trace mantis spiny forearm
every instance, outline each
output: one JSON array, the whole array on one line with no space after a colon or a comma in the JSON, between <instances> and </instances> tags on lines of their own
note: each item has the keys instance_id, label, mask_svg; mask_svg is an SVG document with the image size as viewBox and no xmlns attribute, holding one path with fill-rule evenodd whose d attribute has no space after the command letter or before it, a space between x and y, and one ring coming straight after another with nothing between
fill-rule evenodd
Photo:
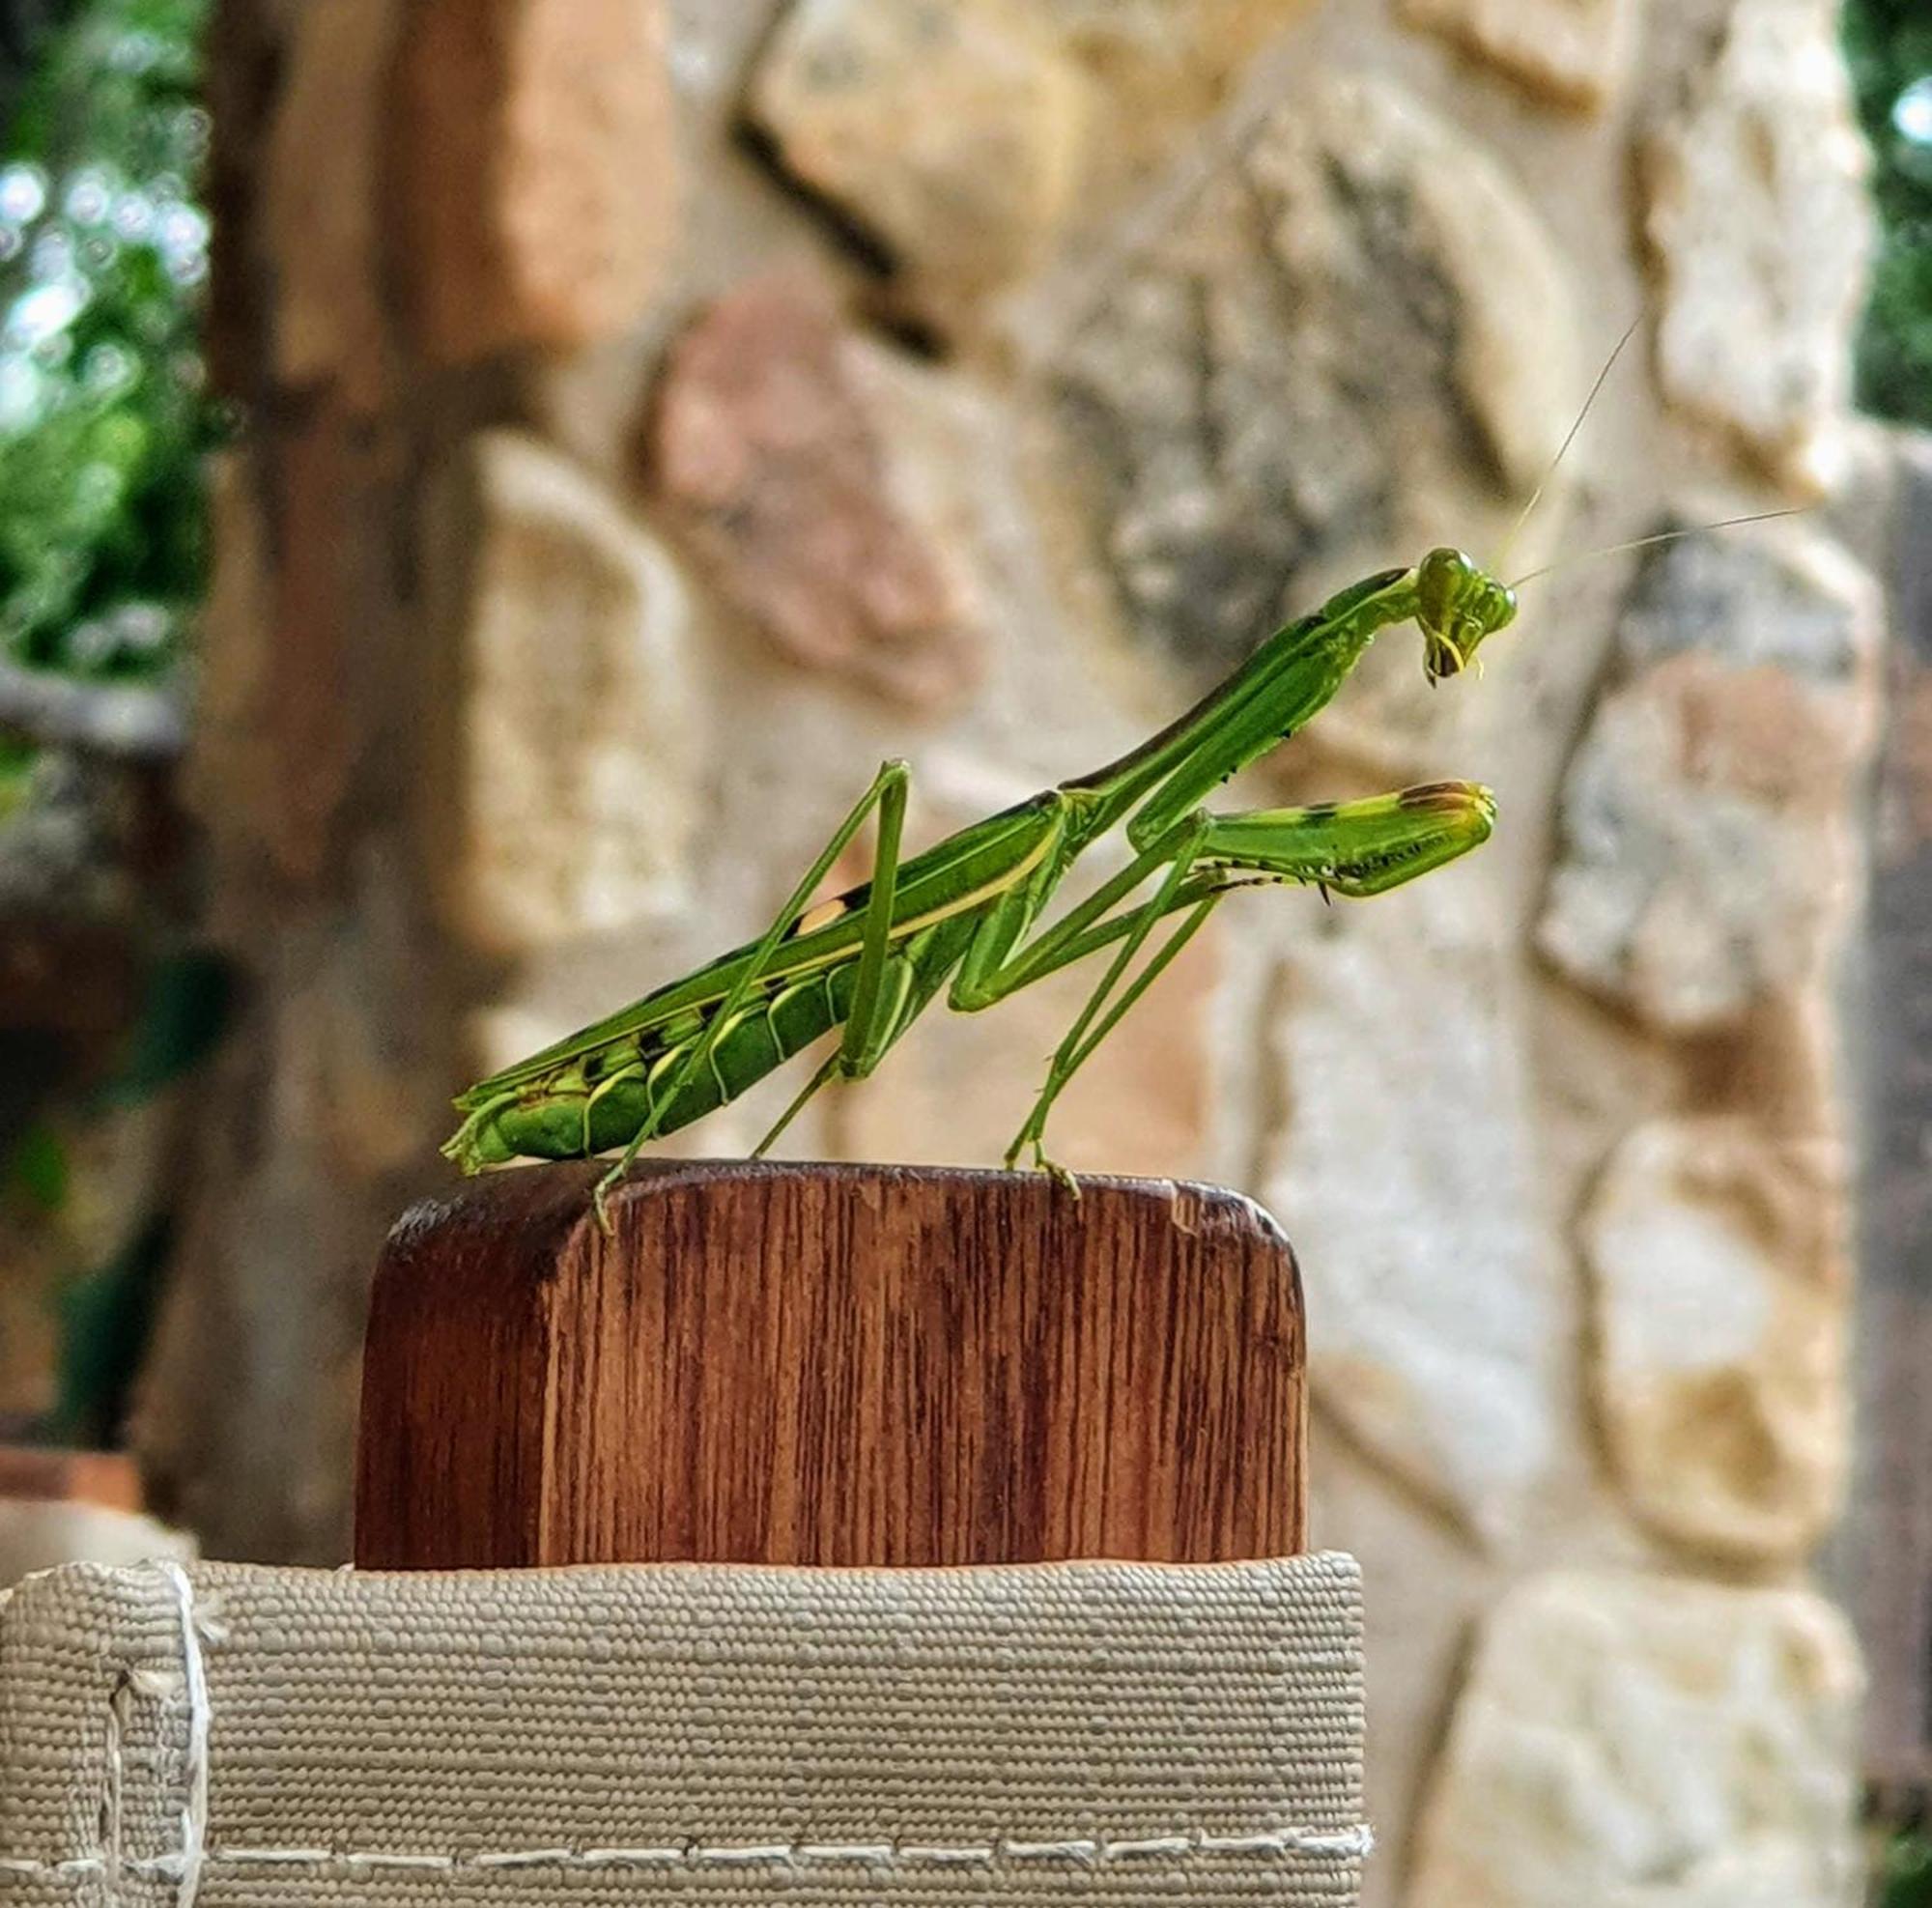
<instances>
[{"instance_id":1,"label":"mantis spiny forearm","mask_svg":"<svg viewBox=\"0 0 1932 1908\"><path fill-rule=\"evenodd\" d=\"M1227 814L1202 807L1218 785L1302 727L1331 699L1379 631L1412 619L1425 637L1424 669L1432 682L1463 670L1484 640L1516 615L1513 591L1460 552L1440 547L1412 568L1365 578L1274 636L1193 709L1123 758L962 830L909 860L898 855L910 776L903 762L886 763L761 937L471 1088L456 1101L466 1118L443 1151L468 1173L517 1157L566 1158L623 1149L598 1188L598 1204L641 1147L723 1105L836 1027L841 1038L760 1148L830 1079L866 1077L943 988L954 1011L980 1011L1047 975L1112 947L1113 958L1051 1061L1047 1079L1006 1156L1009 1167L1026 1149L1046 1168L1045 1121L1057 1095L1230 892L1247 886L1296 882L1353 897L1381 893L1462 855L1488 838L1494 814L1491 796L1477 784L1441 782L1364 801ZM1070 868L1101 838L1122 827L1133 858L1057 923L1034 930ZM810 898L873 810L879 814L871 881L829 901ZM1131 979L1133 958L1168 923L1167 937Z\"/></svg>"}]
</instances>

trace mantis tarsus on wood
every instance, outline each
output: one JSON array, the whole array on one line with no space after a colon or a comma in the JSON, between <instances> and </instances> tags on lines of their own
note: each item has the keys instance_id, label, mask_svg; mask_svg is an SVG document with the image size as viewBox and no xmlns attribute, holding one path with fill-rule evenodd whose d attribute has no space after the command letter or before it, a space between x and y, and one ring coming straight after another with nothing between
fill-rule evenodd
<instances>
[{"instance_id":1,"label":"mantis tarsus on wood","mask_svg":"<svg viewBox=\"0 0 1932 1908\"><path fill-rule=\"evenodd\" d=\"M1379 894L1455 859L1488 839L1495 812L1489 790L1467 782L1437 782L1360 801L1222 814L1202 806L1218 785L1302 728L1334 696L1379 631L1413 619L1423 634L1425 672L1432 682L1464 670L1482 642L1517 614L1514 591L1458 550L1437 547L1413 566L1365 578L1277 633L1191 710L1122 758L963 829L920 855L899 859L910 775L903 761L886 762L758 941L740 948L467 1091L456 1103L464 1122L442 1150L467 1173L518 1157L558 1159L623 1150L597 1188L597 1209L641 1147L715 1110L836 1027L841 1038L757 1149L762 1153L813 1094L835 1077L865 1078L944 987L952 1010L977 1012L1072 962L1112 948L1112 959L1055 1053L1039 1095L1005 1155L1059 1173L1043 1146L1047 1114L1069 1080L1230 892L1255 885L1297 882L1350 897ZM1123 825L1132 859L1059 920L1033 931L1069 869L1097 840ZM866 820L877 812L872 879L832 899L811 898ZM1133 959L1161 928L1165 934L1137 974Z\"/></svg>"}]
</instances>

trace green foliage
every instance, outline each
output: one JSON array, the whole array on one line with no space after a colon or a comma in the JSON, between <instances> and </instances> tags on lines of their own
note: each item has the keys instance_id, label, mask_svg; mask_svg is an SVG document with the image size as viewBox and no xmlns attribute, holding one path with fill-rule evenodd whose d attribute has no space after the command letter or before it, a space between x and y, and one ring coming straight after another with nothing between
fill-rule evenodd
<instances>
[{"instance_id":1,"label":"green foliage","mask_svg":"<svg viewBox=\"0 0 1932 1908\"><path fill-rule=\"evenodd\" d=\"M1887 1841L1875 1881L1873 1908L1932 1908L1932 1841L1923 1831L1900 1830Z\"/></svg>"},{"instance_id":2,"label":"green foliage","mask_svg":"<svg viewBox=\"0 0 1932 1908\"><path fill-rule=\"evenodd\" d=\"M43 1124L36 1123L21 1134L6 1166L6 1186L42 1213L59 1212L68 1198L71 1175L68 1149L59 1134Z\"/></svg>"},{"instance_id":3,"label":"green foliage","mask_svg":"<svg viewBox=\"0 0 1932 1908\"><path fill-rule=\"evenodd\" d=\"M104 1107L127 1107L144 1102L200 1064L212 1052L228 1026L233 996L233 970L224 958L211 950L190 949L160 958L147 976L142 1010L116 1072L100 1091L99 1103Z\"/></svg>"},{"instance_id":4,"label":"green foliage","mask_svg":"<svg viewBox=\"0 0 1932 1908\"><path fill-rule=\"evenodd\" d=\"M57 1406L38 1434L70 1443L112 1444L145 1350L173 1238L172 1218L163 1210L147 1213L104 1263L70 1268L51 1295L58 1316ZM183 1079L209 1057L228 1025L235 989L232 968L212 950L188 948L156 958L146 979L143 1005L113 1071L71 1115L82 1126L151 1100ZM0 1159L0 1202L17 1217L50 1224L58 1238L75 1189L75 1146L57 1119L32 1119Z\"/></svg>"},{"instance_id":5,"label":"green foliage","mask_svg":"<svg viewBox=\"0 0 1932 1908\"><path fill-rule=\"evenodd\" d=\"M203 454L213 438L214 410L205 393L198 331L209 226L196 196L208 128L194 94L207 0L83 0L71 21L53 36L6 138L0 175L0 657L90 676L153 676L174 661L203 587L206 561Z\"/></svg>"},{"instance_id":6,"label":"green foliage","mask_svg":"<svg viewBox=\"0 0 1932 1908\"><path fill-rule=\"evenodd\" d=\"M1859 400L1865 409L1899 421L1932 427L1932 8L1923 0L1849 0L1844 11L1844 42L1861 115L1874 153L1874 191L1882 232L1871 295L1859 348Z\"/></svg>"},{"instance_id":7,"label":"green foliage","mask_svg":"<svg viewBox=\"0 0 1932 1908\"><path fill-rule=\"evenodd\" d=\"M69 1283L59 1295L60 1343L57 1399L51 1430L60 1442L98 1447L112 1445L119 1435L149 1336L172 1240L172 1221L162 1215L149 1220L108 1264Z\"/></svg>"},{"instance_id":8,"label":"green foliage","mask_svg":"<svg viewBox=\"0 0 1932 1908\"><path fill-rule=\"evenodd\" d=\"M26 802L30 791L30 782L37 753L30 745L0 732L0 826Z\"/></svg>"}]
</instances>

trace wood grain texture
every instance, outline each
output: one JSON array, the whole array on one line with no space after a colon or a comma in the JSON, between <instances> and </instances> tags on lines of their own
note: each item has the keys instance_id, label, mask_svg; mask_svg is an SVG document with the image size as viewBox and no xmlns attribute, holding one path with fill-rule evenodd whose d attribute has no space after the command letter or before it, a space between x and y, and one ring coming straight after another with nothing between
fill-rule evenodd
<instances>
[{"instance_id":1,"label":"wood grain texture","mask_svg":"<svg viewBox=\"0 0 1932 1908\"><path fill-rule=\"evenodd\" d=\"M1084 1179L1078 1200L1042 1177L940 1169L671 1161L639 1171L614 1198L615 1238L604 1239L587 1211L597 1165L515 1169L412 1210L391 1235L378 1272L365 1357L355 1552L362 1567L489 1567L661 1559L909 1566L1098 1557L1197 1560L1290 1554L1303 1548L1304 1358L1298 1277L1290 1248L1266 1215L1238 1194L1183 1183Z\"/></svg>"}]
</instances>

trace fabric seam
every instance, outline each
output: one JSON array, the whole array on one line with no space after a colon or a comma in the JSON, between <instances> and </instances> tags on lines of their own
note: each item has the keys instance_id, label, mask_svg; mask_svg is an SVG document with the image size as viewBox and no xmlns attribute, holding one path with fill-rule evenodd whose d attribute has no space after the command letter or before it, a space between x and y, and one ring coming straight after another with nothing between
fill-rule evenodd
<instances>
[{"instance_id":1,"label":"fabric seam","mask_svg":"<svg viewBox=\"0 0 1932 1908\"><path fill-rule=\"evenodd\" d=\"M1050 1840L1001 1838L980 1843L849 1842L672 1843L633 1847L540 1847L467 1854L339 1849L312 1846L270 1848L206 1846L196 1855L195 1873L209 1867L330 1866L454 1871L526 1868L681 1868L710 1866L793 1867L848 1864L868 1868L938 1866L997 1867L1015 1864L1053 1863L1084 1867L1123 1861L1189 1861L1217 1857L1364 1859L1373 1849L1373 1834L1367 1823L1330 1832L1297 1827L1225 1836L1194 1832L1153 1837L1078 1837ZM0 1857L0 1873L35 1879L82 1879L109 1872L102 1856L48 1862ZM121 1858L120 1871L146 1878L177 1881L188 1901L185 1853L176 1851L155 1858Z\"/></svg>"}]
</instances>

